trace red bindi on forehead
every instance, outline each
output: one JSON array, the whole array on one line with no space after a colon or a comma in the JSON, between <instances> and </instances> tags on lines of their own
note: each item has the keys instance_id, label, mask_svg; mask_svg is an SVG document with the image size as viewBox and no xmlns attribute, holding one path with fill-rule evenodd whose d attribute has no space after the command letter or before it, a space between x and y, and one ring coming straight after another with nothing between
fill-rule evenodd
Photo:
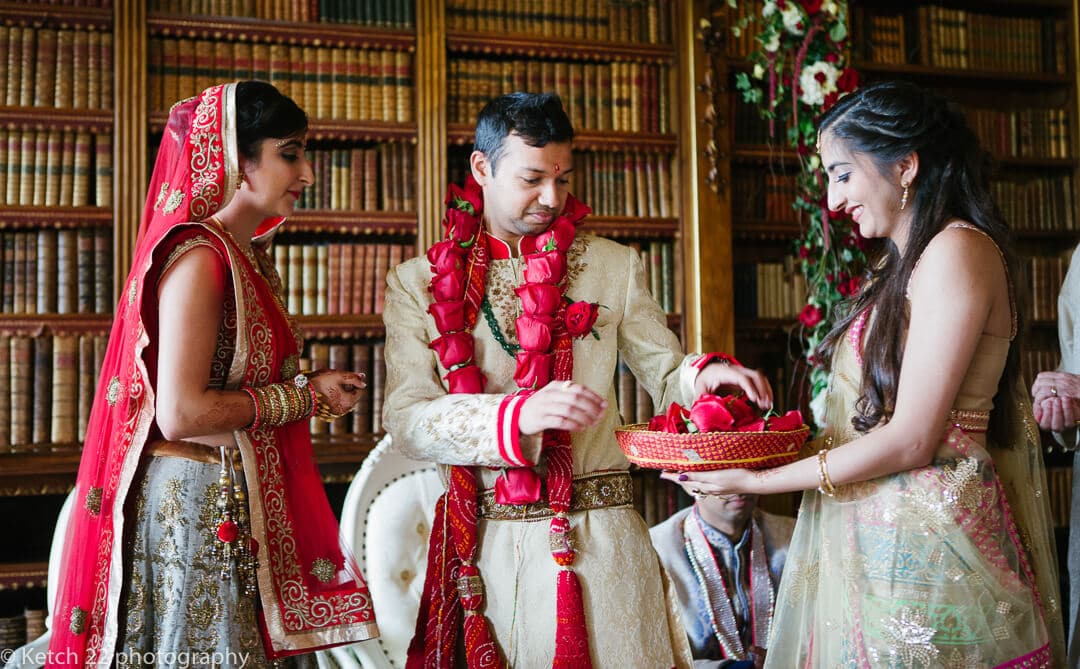
<instances>
[{"instance_id":1,"label":"red bindi on forehead","mask_svg":"<svg viewBox=\"0 0 1080 669\"><path fill-rule=\"evenodd\" d=\"M553 166L554 173L557 174L561 171L561 167L559 163L555 162Z\"/></svg>"}]
</instances>

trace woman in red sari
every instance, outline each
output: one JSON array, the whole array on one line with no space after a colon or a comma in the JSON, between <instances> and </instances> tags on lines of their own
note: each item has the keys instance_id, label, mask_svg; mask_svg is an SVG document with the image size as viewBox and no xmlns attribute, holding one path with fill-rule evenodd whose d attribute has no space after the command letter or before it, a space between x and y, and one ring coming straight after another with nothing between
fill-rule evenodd
<instances>
[{"instance_id":1,"label":"woman in red sari","mask_svg":"<svg viewBox=\"0 0 1080 669\"><path fill-rule=\"evenodd\" d=\"M322 486L310 443L309 418L338 416L352 408L365 381L359 373L329 370L300 374L302 341L281 300L281 283L265 247L314 175L304 153L307 117L295 103L267 83L242 82L215 86L172 107L155 164L131 270L119 302L94 405L77 482L77 501L67 539L49 657L49 665L262 666L269 660L375 636L377 632L368 591L349 554L340 547L336 523Z\"/></svg>"}]
</instances>

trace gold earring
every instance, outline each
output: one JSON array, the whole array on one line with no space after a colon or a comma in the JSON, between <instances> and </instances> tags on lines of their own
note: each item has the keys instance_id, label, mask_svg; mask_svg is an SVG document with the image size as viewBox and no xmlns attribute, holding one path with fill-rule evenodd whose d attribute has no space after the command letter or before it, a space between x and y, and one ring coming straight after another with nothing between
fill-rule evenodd
<instances>
[{"instance_id":1,"label":"gold earring","mask_svg":"<svg viewBox=\"0 0 1080 669\"><path fill-rule=\"evenodd\" d=\"M246 176L242 173L241 172L237 179L235 188L237 189L235 190L240 190L243 184L245 177Z\"/></svg>"},{"instance_id":2,"label":"gold earring","mask_svg":"<svg viewBox=\"0 0 1080 669\"><path fill-rule=\"evenodd\" d=\"M905 183L902 183L903 191L900 206L900 210L904 210L908 201L909 195L909 184Z\"/></svg>"}]
</instances>

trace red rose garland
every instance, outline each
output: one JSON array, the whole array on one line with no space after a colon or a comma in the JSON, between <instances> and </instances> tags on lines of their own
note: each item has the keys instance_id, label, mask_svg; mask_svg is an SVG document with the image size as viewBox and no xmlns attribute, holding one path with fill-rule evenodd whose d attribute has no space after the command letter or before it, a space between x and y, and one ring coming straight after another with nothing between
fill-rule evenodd
<instances>
[{"instance_id":1,"label":"red rose garland","mask_svg":"<svg viewBox=\"0 0 1080 669\"><path fill-rule=\"evenodd\" d=\"M469 667L505 666L482 613L482 589L479 572L475 565L478 485L474 468L452 466L447 491L438 503L430 545L427 575L415 636L409 650L408 668L448 666L453 662L460 608L464 608L465 649ZM523 239L524 283L515 290L523 306L515 324L517 339L515 382L523 390L507 398L518 413L524 397L555 380L570 380L573 372L572 338L589 334L596 319L598 305L584 302L566 304L567 252L576 234L576 226L591 210L569 195L563 212L544 233ZM430 289L435 300L428 308L441 335L429 344L448 373L445 378L450 393L481 393L487 381L475 361L475 343L472 335L484 297L490 253L482 223L483 197L479 185L469 176L463 190L451 184L446 201L446 238L432 246L427 254L433 273ZM575 558L568 519L573 475L569 432L549 430L541 438L547 461L548 502L553 512L550 541L554 560L562 567L557 578L557 622L554 667L591 667L581 585L571 567ZM533 501L539 497L539 478L531 466L509 469L496 491L499 497L526 495L510 502Z\"/></svg>"}]
</instances>

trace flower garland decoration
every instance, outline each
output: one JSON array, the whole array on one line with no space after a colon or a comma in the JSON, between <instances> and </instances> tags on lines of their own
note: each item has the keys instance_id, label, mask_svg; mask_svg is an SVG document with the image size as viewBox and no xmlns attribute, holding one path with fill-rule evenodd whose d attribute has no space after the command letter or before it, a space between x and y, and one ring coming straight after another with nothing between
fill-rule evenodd
<instances>
[{"instance_id":1,"label":"flower garland decoration","mask_svg":"<svg viewBox=\"0 0 1080 669\"><path fill-rule=\"evenodd\" d=\"M759 17L747 17L732 27L737 36L753 21L761 22L756 39L759 46L750 56L751 73L738 73L735 83L745 102L755 105L762 117L768 120L770 137L780 138L796 151L801 168L798 178L798 195L793 207L804 221L802 233L794 243L794 254L807 281L807 303L798 316L809 373L812 412L819 428L822 424L827 374L812 353L835 322L835 306L858 292L866 260L866 241L859 233L858 225L842 213L831 212L827 205L827 183L816 148L818 118L842 96L858 86L858 73L846 64L847 8L846 0L765 0ZM728 0L730 6L735 7L735 0Z\"/></svg>"},{"instance_id":2,"label":"flower garland decoration","mask_svg":"<svg viewBox=\"0 0 1080 669\"><path fill-rule=\"evenodd\" d=\"M553 380L570 380L573 372L573 337L581 338L592 332L599 304L567 300L567 253L576 235L576 227L591 210L569 195L563 211L545 232L521 239L524 282L514 290L521 301L522 313L514 322L519 346L508 345L486 302L486 277L491 253L482 223L483 193L471 175L463 188L451 185L446 199L445 238L431 247L427 255L433 275L429 286L435 302L428 306L440 335L429 344L447 373L445 379L450 393L481 393L487 381L476 362L473 329L482 311L501 346L516 359L514 380L521 391L504 399L500 409L500 427L508 419L511 445L508 460L520 461L524 465L505 470L496 483L496 501L505 504L525 504L540 499L540 478L517 446L516 418L524 399ZM456 640L456 622L440 628L445 606L455 612L455 599L464 610L464 637L469 666L504 666L498 653L486 619L482 613L482 580L475 562L477 546L477 479L472 467L452 467L446 492L437 507L436 529L448 525L450 537L433 528L429 556L443 555L451 545L454 553L449 571L429 565L424 598L430 607L426 614L428 640L453 657ZM573 475L569 432L548 429L541 438L546 457L548 502L554 514L550 527L549 545L553 559L560 567L556 584L557 627L554 667L590 667L581 582L573 569L576 553L568 517ZM457 582L456 591L439 580L438 572L454 572ZM440 522L440 514L449 514L449 523Z\"/></svg>"}]
</instances>

